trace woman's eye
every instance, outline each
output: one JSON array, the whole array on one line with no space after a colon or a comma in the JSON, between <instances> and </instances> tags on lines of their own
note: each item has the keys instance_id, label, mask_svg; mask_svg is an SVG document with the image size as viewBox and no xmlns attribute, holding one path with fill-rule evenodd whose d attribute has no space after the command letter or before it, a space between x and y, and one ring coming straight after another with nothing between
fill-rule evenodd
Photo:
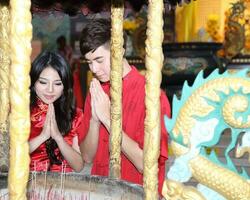
<instances>
[{"instance_id":1,"label":"woman's eye","mask_svg":"<svg viewBox=\"0 0 250 200\"><path fill-rule=\"evenodd\" d=\"M61 83L57 83L54 85L60 86L63 84Z\"/></svg>"},{"instance_id":2,"label":"woman's eye","mask_svg":"<svg viewBox=\"0 0 250 200\"><path fill-rule=\"evenodd\" d=\"M39 83L42 84L46 84L46 82L39 80Z\"/></svg>"}]
</instances>

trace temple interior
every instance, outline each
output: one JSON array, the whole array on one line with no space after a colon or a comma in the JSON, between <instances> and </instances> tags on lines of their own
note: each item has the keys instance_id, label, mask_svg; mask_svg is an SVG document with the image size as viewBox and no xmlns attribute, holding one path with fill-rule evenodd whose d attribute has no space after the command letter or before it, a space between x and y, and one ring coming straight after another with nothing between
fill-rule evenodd
<instances>
[{"instance_id":1,"label":"temple interior","mask_svg":"<svg viewBox=\"0 0 250 200\"><path fill-rule=\"evenodd\" d=\"M213 71L217 69L219 73L229 72L236 73L241 70L249 70L250 62L250 0L190 0L177 4L176 1L166 0L163 5L163 30L164 36L162 44L162 50L164 57L161 72L161 88L168 97L172 110L175 99L180 99L184 91L184 83L192 87L198 74L203 70L204 78L209 77ZM84 104L93 76L85 59L81 54L79 39L82 30L87 22L100 18L110 18L111 14L110 7L112 3L108 1L89 0L65 1L49 1L31 0L30 13L31 11L32 36L31 45L32 49L30 57L31 62L44 50L55 52L60 52L60 41L62 40L65 57L70 65L74 80L74 92L77 107L84 111ZM147 18L149 2L142 0L125 0L124 5L123 31L126 36L125 43L126 50L125 55L130 64L136 67L143 76L147 73L145 61L146 54L145 47L145 42L147 38ZM143 199L142 188L130 188L125 183L120 185L112 180L108 180L84 177L80 178L76 172L68 181L66 187L78 189L75 196L65 195L64 199L122 199L124 198L110 195L114 190L108 189L115 186L117 191L124 191L129 195L123 199ZM7 181L9 166L9 141L7 131L0 126L0 200L8 200ZM215 145L204 147L203 151L212 157L214 153L222 164L228 164L228 157L224 155L230 145L236 146L236 141L232 145L234 131L226 127ZM249 146L246 146L246 153L239 158L235 156L235 150L228 152L235 169L241 173L248 188L248 192L250 196L249 181L250 171ZM175 163L176 151L171 144L171 137L168 136L168 159L166 163L166 178L171 166ZM241 197L220 196L203 198L197 197L196 199L218 200L229 199L248 199ZM82 193L78 191L87 189L91 191L91 187L97 188L102 195L92 194L91 198L88 192ZM80 175L90 175L91 164L86 164ZM190 178L185 184L189 186L196 186L200 179ZM249 133L250 128L249 124L244 130L236 129L241 132L238 138L243 139L245 133ZM43 185L44 174L37 174L37 183ZM9 0L0 1L0 8L9 7ZM60 184L66 175L52 175ZM0 46L0 64L4 62L2 50L4 46ZM250 120L249 97L248 93L248 108L246 115ZM36 196L28 196L28 199L43 199ZM0 32L0 42L1 44L5 36ZM43 198L44 199L61 199L56 196ZM0 22L0 31L2 31L4 23ZM90 182L95 182L96 186L88 186ZM79 186L82 180L88 187L84 185ZM42 186L36 190L42 192ZM246 80L249 82L249 71ZM0 106L4 104L1 98ZM6 121L0 121L1 126ZM168 200L173 198L164 196ZM35 176L32 172L31 179ZM53 181L50 176L48 180ZM2 88L0 86L0 95ZM20 199L14 197L11 199ZM1 12L0 17L3 19Z\"/></svg>"}]
</instances>

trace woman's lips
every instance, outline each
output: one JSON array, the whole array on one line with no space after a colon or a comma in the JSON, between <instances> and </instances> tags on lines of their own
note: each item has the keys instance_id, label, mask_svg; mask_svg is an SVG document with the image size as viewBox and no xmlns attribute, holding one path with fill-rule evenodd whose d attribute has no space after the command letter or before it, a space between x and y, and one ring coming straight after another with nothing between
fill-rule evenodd
<instances>
[{"instance_id":1,"label":"woman's lips","mask_svg":"<svg viewBox=\"0 0 250 200\"><path fill-rule=\"evenodd\" d=\"M44 95L44 97L48 100L50 100L54 98L54 95Z\"/></svg>"}]
</instances>

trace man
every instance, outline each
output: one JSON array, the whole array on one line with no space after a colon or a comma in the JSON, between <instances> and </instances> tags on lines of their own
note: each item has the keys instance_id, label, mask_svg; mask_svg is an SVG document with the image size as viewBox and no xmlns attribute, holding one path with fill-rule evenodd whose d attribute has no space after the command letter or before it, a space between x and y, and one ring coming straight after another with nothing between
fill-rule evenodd
<instances>
[{"instance_id":1,"label":"man","mask_svg":"<svg viewBox=\"0 0 250 200\"><path fill-rule=\"evenodd\" d=\"M93 73L95 77L90 84L90 93L87 95L84 109L83 132L79 137L80 147L83 159L89 163L93 162L91 174L95 175L108 176L109 172L109 148L110 118L110 56L111 22L106 19L97 19L91 21L86 25L81 34L80 45L81 52L87 61L90 69ZM145 78L137 70L134 66L130 66L125 57L123 60L123 83L122 100L123 126L122 138L121 173L121 178L130 182L137 183L142 185L143 181L143 155L144 133L145 105ZM162 91L161 96L161 147L159 161L159 191L160 193L165 175L165 162L167 158L167 135L164 124L163 115L170 115L170 106L165 94Z\"/></svg>"}]
</instances>

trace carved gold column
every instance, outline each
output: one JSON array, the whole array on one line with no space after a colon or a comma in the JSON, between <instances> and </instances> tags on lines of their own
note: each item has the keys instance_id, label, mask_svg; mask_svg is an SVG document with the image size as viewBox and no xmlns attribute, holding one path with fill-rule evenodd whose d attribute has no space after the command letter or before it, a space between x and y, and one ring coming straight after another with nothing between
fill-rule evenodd
<instances>
[{"instance_id":1,"label":"carved gold column","mask_svg":"<svg viewBox=\"0 0 250 200\"><path fill-rule=\"evenodd\" d=\"M11 33L11 62L10 81L10 101L11 105L10 120L10 167L8 177L8 183L9 195L11 200L22 199L26 199L26 186L28 181L29 169L29 148L27 140L28 140L30 129L30 121L29 104L30 94L29 90L30 80L29 74L30 68L31 42L32 36L32 29L30 8L31 4L30 0L10 0L11 12L11 21L10 25Z\"/></svg>"},{"instance_id":2,"label":"carved gold column","mask_svg":"<svg viewBox=\"0 0 250 200\"><path fill-rule=\"evenodd\" d=\"M121 150L122 128L122 84L123 62L123 53L124 55L123 46L123 20L124 6L122 0L113 0L111 8L111 23L112 27L111 34L111 73L110 78L111 84L111 88L110 92L111 96L111 124L110 147L110 177L116 178L120 178L121 160Z\"/></svg>"},{"instance_id":3,"label":"carved gold column","mask_svg":"<svg viewBox=\"0 0 250 200\"><path fill-rule=\"evenodd\" d=\"M144 182L145 200L158 200L158 160L159 156L160 136L160 94L161 72L163 61L162 43L163 39L163 0L149 0L148 11L147 35L146 44L146 55L145 62L147 71L146 72L146 96L145 100L146 106L145 132L144 143Z\"/></svg>"},{"instance_id":4,"label":"carved gold column","mask_svg":"<svg viewBox=\"0 0 250 200\"><path fill-rule=\"evenodd\" d=\"M9 7L6 5L1 5L0 3L0 172L3 171L8 171L9 147L8 121L9 107L9 78L10 58L9 34L9 22L10 18Z\"/></svg>"}]
</instances>

